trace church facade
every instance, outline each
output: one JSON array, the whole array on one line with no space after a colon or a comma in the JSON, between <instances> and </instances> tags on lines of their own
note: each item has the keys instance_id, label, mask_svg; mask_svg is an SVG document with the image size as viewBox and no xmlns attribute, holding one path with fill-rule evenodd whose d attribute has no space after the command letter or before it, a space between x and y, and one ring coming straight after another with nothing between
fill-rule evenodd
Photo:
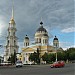
<instances>
[{"instance_id":1,"label":"church facade","mask_svg":"<svg viewBox=\"0 0 75 75\"><path fill-rule=\"evenodd\" d=\"M39 50L40 54L40 59L44 54L45 53L56 53L55 47L59 48L59 41L57 37L55 36L53 40L53 46L49 45L49 36L47 30L43 27L43 23L41 20L39 28L37 29L34 37L35 38L34 41L35 41L34 44L30 44L30 38L26 35L24 39L24 45L22 49L21 55L19 57L20 60L22 60L23 64L29 64L33 62L29 61L29 57L31 53L37 52L37 48ZM12 16L9 23L8 32L6 42L4 54L4 61L8 61L9 57L11 57L11 54L14 54L14 52L18 53L18 47L19 49L18 42L17 43L18 39L16 35L16 30L17 32L16 25L14 18L14 10L12 7Z\"/></svg>"},{"instance_id":2,"label":"church facade","mask_svg":"<svg viewBox=\"0 0 75 75\"><path fill-rule=\"evenodd\" d=\"M53 46L49 45L49 36L47 30L43 27L43 23L41 20L39 28L37 29L34 37L35 38L34 41L35 41L33 45L32 43L30 46L30 40L28 36L26 35L24 39L24 45L22 49L21 58L21 59L24 65L25 64L30 64L34 62L29 61L29 57L31 53L37 52L37 48L39 50L40 54L40 59L44 54L45 53L56 53L56 51L54 47L57 46L59 49L59 41L57 37L55 36L53 40Z\"/></svg>"}]
</instances>

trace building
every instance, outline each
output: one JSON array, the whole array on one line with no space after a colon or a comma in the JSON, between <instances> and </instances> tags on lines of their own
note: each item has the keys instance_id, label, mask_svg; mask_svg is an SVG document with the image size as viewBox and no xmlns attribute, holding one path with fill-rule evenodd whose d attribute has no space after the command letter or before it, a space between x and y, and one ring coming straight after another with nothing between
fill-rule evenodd
<instances>
[{"instance_id":1,"label":"building","mask_svg":"<svg viewBox=\"0 0 75 75\"><path fill-rule=\"evenodd\" d=\"M0 58L0 63L2 63L4 59L1 55Z\"/></svg>"},{"instance_id":2,"label":"building","mask_svg":"<svg viewBox=\"0 0 75 75\"><path fill-rule=\"evenodd\" d=\"M9 57L11 57L11 54L14 54L15 51L17 54L19 46L18 45L17 41L18 39L16 35L16 30L17 32L16 25L14 18L14 10L12 6L12 16L9 23L8 31L8 35L7 35L5 48L4 55L4 61L8 61Z\"/></svg>"},{"instance_id":3,"label":"building","mask_svg":"<svg viewBox=\"0 0 75 75\"><path fill-rule=\"evenodd\" d=\"M42 55L44 55L45 51L46 53L56 53L56 51L54 47L55 47L56 44L59 49L59 41L58 38L55 36L55 38L53 39L53 46L49 45L49 36L47 30L43 27L43 22L42 21L40 22L40 27L37 29L34 37L35 39L34 40L36 41L33 44L30 44L30 40L29 37L26 35L24 39L24 47L22 48L22 52L21 55L23 55L20 57L23 63L23 64L29 64L33 62L29 61L29 56L31 53L37 52L37 48L39 50L40 53L40 59L42 57ZM41 60L43 60L41 59Z\"/></svg>"}]
</instances>

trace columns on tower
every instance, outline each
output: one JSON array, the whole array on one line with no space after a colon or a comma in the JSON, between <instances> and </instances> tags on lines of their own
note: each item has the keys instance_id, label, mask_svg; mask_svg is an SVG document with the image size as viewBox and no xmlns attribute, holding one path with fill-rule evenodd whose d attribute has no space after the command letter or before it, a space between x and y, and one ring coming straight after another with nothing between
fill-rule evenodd
<instances>
[{"instance_id":1,"label":"columns on tower","mask_svg":"<svg viewBox=\"0 0 75 75\"><path fill-rule=\"evenodd\" d=\"M29 37L26 35L24 39L24 47L30 46L29 45Z\"/></svg>"}]
</instances>

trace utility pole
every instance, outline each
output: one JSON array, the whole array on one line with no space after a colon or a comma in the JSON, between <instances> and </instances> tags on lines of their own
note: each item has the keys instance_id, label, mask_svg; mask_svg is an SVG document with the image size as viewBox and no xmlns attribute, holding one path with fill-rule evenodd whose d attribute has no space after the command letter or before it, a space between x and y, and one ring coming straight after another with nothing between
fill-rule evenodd
<instances>
[{"instance_id":1,"label":"utility pole","mask_svg":"<svg viewBox=\"0 0 75 75\"><path fill-rule=\"evenodd\" d=\"M57 42L55 46L56 54L56 63L57 61Z\"/></svg>"}]
</instances>

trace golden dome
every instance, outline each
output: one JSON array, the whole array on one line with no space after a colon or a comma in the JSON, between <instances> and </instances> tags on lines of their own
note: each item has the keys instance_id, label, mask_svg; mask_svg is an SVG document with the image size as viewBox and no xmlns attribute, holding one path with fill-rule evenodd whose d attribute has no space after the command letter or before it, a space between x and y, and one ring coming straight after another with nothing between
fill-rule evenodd
<instances>
[{"instance_id":1,"label":"golden dome","mask_svg":"<svg viewBox=\"0 0 75 75\"><path fill-rule=\"evenodd\" d=\"M12 18L9 23L11 24L15 24L15 22L13 18Z\"/></svg>"}]
</instances>

